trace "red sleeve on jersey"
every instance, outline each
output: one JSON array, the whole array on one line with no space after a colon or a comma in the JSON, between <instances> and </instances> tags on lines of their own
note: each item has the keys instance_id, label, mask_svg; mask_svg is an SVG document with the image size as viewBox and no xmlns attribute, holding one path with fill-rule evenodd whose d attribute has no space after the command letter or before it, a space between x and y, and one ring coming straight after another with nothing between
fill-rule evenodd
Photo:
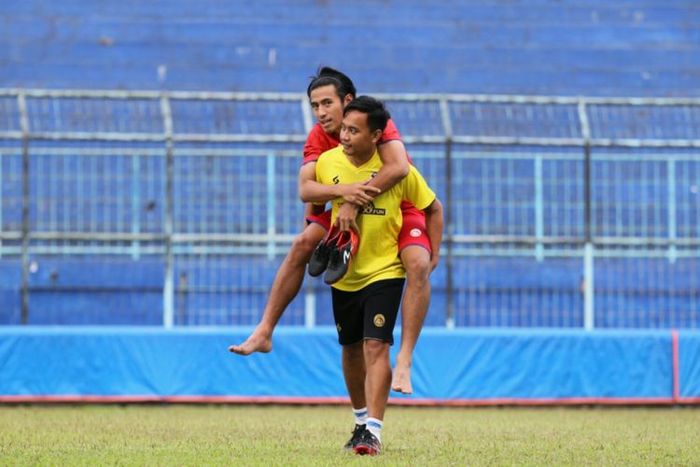
<instances>
[{"instance_id":1,"label":"red sleeve on jersey","mask_svg":"<svg viewBox=\"0 0 700 467\"><path fill-rule=\"evenodd\" d=\"M378 143L379 144L394 140L401 140L401 136L392 119L389 119L386 126L381 138Z\"/></svg>"},{"instance_id":2,"label":"red sleeve on jersey","mask_svg":"<svg viewBox=\"0 0 700 467\"><path fill-rule=\"evenodd\" d=\"M310 162L315 162L326 149L323 138L323 129L318 125L314 125L308 136L303 149L303 164Z\"/></svg>"}]
</instances>

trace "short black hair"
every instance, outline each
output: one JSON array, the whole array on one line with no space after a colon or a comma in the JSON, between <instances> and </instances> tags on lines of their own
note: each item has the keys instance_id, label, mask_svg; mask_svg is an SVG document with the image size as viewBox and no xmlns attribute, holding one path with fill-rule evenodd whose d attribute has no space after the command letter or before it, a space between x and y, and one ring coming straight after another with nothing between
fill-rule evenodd
<instances>
[{"instance_id":1,"label":"short black hair","mask_svg":"<svg viewBox=\"0 0 700 467\"><path fill-rule=\"evenodd\" d=\"M351 111L358 111L367 115L368 126L372 132L378 130L384 131L388 121L391 117L389 112L385 108L384 103L369 96L360 96L355 99L345 106L343 116L347 115Z\"/></svg>"},{"instance_id":2,"label":"short black hair","mask_svg":"<svg viewBox=\"0 0 700 467\"><path fill-rule=\"evenodd\" d=\"M311 77L311 81L307 89L307 96L310 97L310 93L315 89L323 86L332 85L336 88L337 94L342 101L348 93L351 95L353 99L356 97L356 89L354 84L348 76L341 72L330 67L324 66L318 69L316 76Z\"/></svg>"}]
</instances>

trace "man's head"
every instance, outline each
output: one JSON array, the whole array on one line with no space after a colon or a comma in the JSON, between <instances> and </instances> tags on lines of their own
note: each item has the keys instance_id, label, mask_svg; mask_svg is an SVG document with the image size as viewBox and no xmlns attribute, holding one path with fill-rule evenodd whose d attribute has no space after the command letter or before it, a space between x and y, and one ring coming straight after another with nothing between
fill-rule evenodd
<instances>
[{"instance_id":1,"label":"man's head","mask_svg":"<svg viewBox=\"0 0 700 467\"><path fill-rule=\"evenodd\" d=\"M307 89L307 95L315 117L326 133L333 134L338 134L339 132L343 114L342 114L344 106L355 98L356 94L356 89L351 79L346 75L341 72L329 67L322 67L312 79Z\"/></svg>"},{"instance_id":2,"label":"man's head","mask_svg":"<svg viewBox=\"0 0 700 467\"><path fill-rule=\"evenodd\" d=\"M340 141L344 148L344 152L348 155L363 159L373 154L390 117L389 113L382 102L368 96L360 96L347 104L344 109L340 135Z\"/></svg>"}]
</instances>

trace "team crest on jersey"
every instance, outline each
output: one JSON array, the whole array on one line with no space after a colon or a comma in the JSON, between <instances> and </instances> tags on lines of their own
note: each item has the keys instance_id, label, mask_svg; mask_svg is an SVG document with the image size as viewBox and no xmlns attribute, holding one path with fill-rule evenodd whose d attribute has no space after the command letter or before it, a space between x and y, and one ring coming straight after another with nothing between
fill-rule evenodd
<instances>
[{"instance_id":1,"label":"team crest on jersey","mask_svg":"<svg viewBox=\"0 0 700 467\"><path fill-rule=\"evenodd\" d=\"M369 202L364 208L362 212L363 214L372 215L379 215L384 216L387 210L379 208L376 208L373 202Z\"/></svg>"},{"instance_id":2,"label":"team crest on jersey","mask_svg":"<svg viewBox=\"0 0 700 467\"><path fill-rule=\"evenodd\" d=\"M374 316L373 322L376 327L380 328L384 326L385 322L385 318L383 314L378 314Z\"/></svg>"}]
</instances>

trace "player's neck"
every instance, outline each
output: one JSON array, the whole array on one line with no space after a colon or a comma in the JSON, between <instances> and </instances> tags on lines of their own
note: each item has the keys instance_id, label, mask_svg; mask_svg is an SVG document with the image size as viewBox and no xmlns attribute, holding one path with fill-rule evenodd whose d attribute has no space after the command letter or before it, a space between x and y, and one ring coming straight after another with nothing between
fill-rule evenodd
<instances>
[{"instance_id":1,"label":"player's neck","mask_svg":"<svg viewBox=\"0 0 700 467\"><path fill-rule=\"evenodd\" d=\"M371 159L374 154L377 150L364 154L357 154L351 155L345 154L348 159L354 166L359 167L365 164Z\"/></svg>"}]
</instances>

